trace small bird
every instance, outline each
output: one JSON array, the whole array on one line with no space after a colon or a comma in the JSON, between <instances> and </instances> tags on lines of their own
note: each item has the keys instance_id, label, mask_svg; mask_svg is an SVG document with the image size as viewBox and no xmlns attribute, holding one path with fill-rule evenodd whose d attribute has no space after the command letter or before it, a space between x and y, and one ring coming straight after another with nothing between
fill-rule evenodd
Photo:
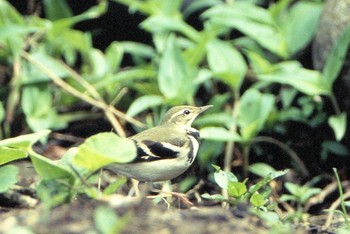
<instances>
[{"instance_id":1,"label":"small bird","mask_svg":"<svg viewBox=\"0 0 350 234\"><path fill-rule=\"evenodd\" d=\"M199 146L199 131L191 127L191 125L197 116L201 113L212 107L211 105L201 107L187 106L176 106L167 111L163 119L159 125L139 133L129 138L134 141L137 148L137 156L132 162L124 164L109 164L106 169L118 174L121 174L140 181L153 182L170 180L184 173L192 164L197 154Z\"/></svg>"}]
</instances>

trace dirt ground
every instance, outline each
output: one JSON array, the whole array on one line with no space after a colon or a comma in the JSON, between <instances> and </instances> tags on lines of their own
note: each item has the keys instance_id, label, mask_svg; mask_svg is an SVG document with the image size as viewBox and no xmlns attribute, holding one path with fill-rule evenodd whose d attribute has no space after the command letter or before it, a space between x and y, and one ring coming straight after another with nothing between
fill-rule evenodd
<instances>
[{"instance_id":1,"label":"dirt ground","mask_svg":"<svg viewBox=\"0 0 350 234\"><path fill-rule=\"evenodd\" d=\"M96 200L83 196L79 196L70 203L61 205L48 210L37 200L34 190L29 185L38 180L27 162L17 164L21 167L20 184L4 194L0 194L0 233L29 233L45 234L50 233L56 234L71 233L87 233L91 234L98 233L109 233L98 228L95 211L100 207L107 207L126 222L121 233L141 233L180 234L195 233L201 234L218 233L222 234L231 233L255 233L259 234L270 233L335 233L333 229L323 230L322 226L325 221L324 217L312 217L313 223L289 227L291 230L271 230L271 225L249 212L249 205L243 204L228 209L222 208L220 204L204 203L189 207L184 205L179 206L175 204L184 204L174 202L170 207L162 198L155 205L154 200L141 196L137 198L116 194ZM108 226L111 217L105 217Z\"/></svg>"}]
</instances>

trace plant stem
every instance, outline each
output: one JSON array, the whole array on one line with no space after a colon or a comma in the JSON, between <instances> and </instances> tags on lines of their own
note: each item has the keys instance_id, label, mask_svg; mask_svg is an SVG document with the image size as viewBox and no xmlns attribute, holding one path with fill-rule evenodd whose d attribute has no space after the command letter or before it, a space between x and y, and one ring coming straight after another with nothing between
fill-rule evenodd
<instances>
[{"instance_id":1,"label":"plant stem","mask_svg":"<svg viewBox=\"0 0 350 234\"><path fill-rule=\"evenodd\" d=\"M333 107L334 107L334 110L337 115L341 113L341 111L335 96L334 93L331 93L329 96L330 99Z\"/></svg>"},{"instance_id":2,"label":"plant stem","mask_svg":"<svg viewBox=\"0 0 350 234\"><path fill-rule=\"evenodd\" d=\"M346 227L349 228L350 228L350 224L347 216L347 213L345 205L344 196L342 187L340 179L336 168L333 168L333 170L335 174L338 186L339 193L340 195L341 203L340 203L342 210L345 221Z\"/></svg>"},{"instance_id":3,"label":"plant stem","mask_svg":"<svg viewBox=\"0 0 350 234\"><path fill-rule=\"evenodd\" d=\"M227 144L225 150L224 167L224 171L227 172L231 171L231 166L233 158L235 143L234 141L230 141L232 142L227 142ZM238 98L234 101L232 109L232 114L231 114L233 119L236 119L238 110L239 103L239 99ZM237 126L234 120L233 123L229 126L229 130L232 134L233 133L237 131Z\"/></svg>"},{"instance_id":4,"label":"plant stem","mask_svg":"<svg viewBox=\"0 0 350 234\"><path fill-rule=\"evenodd\" d=\"M250 143L243 145L243 175L245 179L248 175L249 161L249 154L251 146L251 144Z\"/></svg>"}]
</instances>

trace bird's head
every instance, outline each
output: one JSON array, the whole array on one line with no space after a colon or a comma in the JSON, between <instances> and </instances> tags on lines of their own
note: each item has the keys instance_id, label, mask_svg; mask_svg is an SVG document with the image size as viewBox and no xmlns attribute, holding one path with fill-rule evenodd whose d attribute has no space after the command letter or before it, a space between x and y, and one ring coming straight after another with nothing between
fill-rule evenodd
<instances>
[{"instance_id":1,"label":"bird's head","mask_svg":"<svg viewBox=\"0 0 350 234\"><path fill-rule=\"evenodd\" d=\"M190 127L192 123L199 114L203 112L212 107L212 105L208 105L206 106L199 107L191 106L176 106L167 111L161 123L161 125L166 124L174 124L178 126L181 126Z\"/></svg>"}]
</instances>

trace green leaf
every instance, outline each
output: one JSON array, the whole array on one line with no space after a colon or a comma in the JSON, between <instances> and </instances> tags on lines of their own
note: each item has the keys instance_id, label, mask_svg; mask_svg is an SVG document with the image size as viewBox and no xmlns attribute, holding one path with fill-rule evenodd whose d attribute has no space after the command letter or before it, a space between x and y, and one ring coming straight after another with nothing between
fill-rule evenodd
<instances>
[{"instance_id":1,"label":"green leaf","mask_svg":"<svg viewBox=\"0 0 350 234\"><path fill-rule=\"evenodd\" d=\"M231 172L226 172L220 169L220 167L212 164L212 165L215 169L216 170L214 174L214 179L215 181L221 188L226 189L228 188L229 182L237 182L238 180L236 176Z\"/></svg>"},{"instance_id":2,"label":"green leaf","mask_svg":"<svg viewBox=\"0 0 350 234\"><path fill-rule=\"evenodd\" d=\"M286 62L282 62L278 64L275 64L275 70L269 73L265 73L257 74L257 78L260 80L270 82L276 82L281 84L285 84L289 85L302 92L308 95L314 96L315 95L321 95L323 94L328 95L331 93L331 89L323 77L319 72L314 70L310 70L303 68L299 62L295 61L288 61Z\"/></svg>"},{"instance_id":3,"label":"green leaf","mask_svg":"<svg viewBox=\"0 0 350 234\"><path fill-rule=\"evenodd\" d=\"M342 113L337 115L330 116L328 120L328 123L333 130L337 141L340 141L344 136L346 131L347 125L347 116L345 112Z\"/></svg>"},{"instance_id":4,"label":"green leaf","mask_svg":"<svg viewBox=\"0 0 350 234\"><path fill-rule=\"evenodd\" d=\"M245 192L246 194L247 189L246 185L244 183L240 182L234 182L230 181L228 184L228 195L237 198L241 197Z\"/></svg>"},{"instance_id":5,"label":"green leaf","mask_svg":"<svg viewBox=\"0 0 350 234\"><path fill-rule=\"evenodd\" d=\"M182 56L174 35L170 35L167 41L159 64L159 68L158 81L160 90L164 96L169 99L176 100L181 103L191 97L194 90L193 83L193 79L194 75L193 73L185 62Z\"/></svg>"},{"instance_id":6,"label":"green leaf","mask_svg":"<svg viewBox=\"0 0 350 234\"><path fill-rule=\"evenodd\" d=\"M100 133L88 138L84 143L79 146L76 154L73 159L73 163L90 171L93 172L102 167L108 164L113 163L126 163L132 161L136 156L136 148L134 142L131 140L126 138L122 138L113 133Z\"/></svg>"},{"instance_id":7,"label":"green leaf","mask_svg":"<svg viewBox=\"0 0 350 234\"><path fill-rule=\"evenodd\" d=\"M251 88L246 91L242 96L240 102L237 120L237 124L241 129L241 134L244 141L249 141L256 136L257 133L264 127L267 120L274 107L275 98L273 95L260 93L258 90Z\"/></svg>"},{"instance_id":8,"label":"green leaf","mask_svg":"<svg viewBox=\"0 0 350 234\"><path fill-rule=\"evenodd\" d=\"M96 226L96 227L100 232L101 233L106 234L113 233L111 229L112 229L115 224L117 223L118 219L118 217L113 209L109 207L105 206L100 206L96 208L94 212L94 218Z\"/></svg>"},{"instance_id":9,"label":"green leaf","mask_svg":"<svg viewBox=\"0 0 350 234\"><path fill-rule=\"evenodd\" d=\"M11 165L8 165L0 167L0 179L1 177L0 184L0 193L6 192L9 188L17 182L17 177L19 170L16 166Z\"/></svg>"},{"instance_id":10,"label":"green leaf","mask_svg":"<svg viewBox=\"0 0 350 234\"><path fill-rule=\"evenodd\" d=\"M51 90L49 84L37 84L35 85L30 85L23 88L22 97L22 105L23 111L26 116L26 120L28 124L33 131L37 132L44 129L60 129L66 127L66 123L63 118L59 117L56 111L52 106Z\"/></svg>"},{"instance_id":11,"label":"green leaf","mask_svg":"<svg viewBox=\"0 0 350 234\"><path fill-rule=\"evenodd\" d=\"M12 6L10 2L2 0L0 2L0 26L3 26L4 24L19 25L23 25L25 20L24 21L24 17L17 11L15 7Z\"/></svg>"},{"instance_id":12,"label":"green leaf","mask_svg":"<svg viewBox=\"0 0 350 234\"><path fill-rule=\"evenodd\" d=\"M228 130L222 127L206 127L201 129L200 128L200 132L201 138L214 141L240 141L241 137L235 132L231 132Z\"/></svg>"},{"instance_id":13,"label":"green leaf","mask_svg":"<svg viewBox=\"0 0 350 234\"><path fill-rule=\"evenodd\" d=\"M52 21L58 20L58 19L71 17L73 15L72 11L69 6L65 0L55 1L57 0L44 0L44 4L45 16Z\"/></svg>"},{"instance_id":14,"label":"green leaf","mask_svg":"<svg viewBox=\"0 0 350 234\"><path fill-rule=\"evenodd\" d=\"M221 79L226 83L233 89L237 91L240 89L243 80L247 71L247 66L241 54L231 45L227 42L216 39L207 42L207 55L208 63L210 68L214 73L214 75Z\"/></svg>"},{"instance_id":15,"label":"green leaf","mask_svg":"<svg viewBox=\"0 0 350 234\"><path fill-rule=\"evenodd\" d=\"M0 122L2 122L5 118L5 110L2 102L0 102ZM0 135L1 137L1 133Z\"/></svg>"},{"instance_id":16,"label":"green leaf","mask_svg":"<svg viewBox=\"0 0 350 234\"><path fill-rule=\"evenodd\" d=\"M99 233L106 234L116 234L121 233L124 228L129 224L131 216L130 213L127 213L121 217L118 216L112 208L105 206L100 206L95 209L94 214L94 219L96 227L99 232Z\"/></svg>"},{"instance_id":17,"label":"green leaf","mask_svg":"<svg viewBox=\"0 0 350 234\"><path fill-rule=\"evenodd\" d=\"M334 44L330 53L327 59L323 70L323 74L328 83L331 87L338 76L344 63L346 59L347 54L350 42L350 25L348 25L343 31L342 33L334 43Z\"/></svg>"},{"instance_id":18,"label":"green leaf","mask_svg":"<svg viewBox=\"0 0 350 234\"><path fill-rule=\"evenodd\" d=\"M312 39L317 29L318 24L323 5L316 3L299 1L292 5L287 11L282 13L282 30L286 38L290 55L292 55L296 53L305 47Z\"/></svg>"},{"instance_id":19,"label":"green leaf","mask_svg":"<svg viewBox=\"0 0 350 234\"><path fill-rule=\"evenodd\" d=\"M249 171L252 173L257 175L261 177L265 177L272 173L276 171L274 168L269 165L265 163L254 163L249 166Z\"/></svg>"},{"instance_id":20,"label":"green leaf","mask_svg":"<svg viewBox=\"0 0 350 234\"><path fill-rule=\"evenodd\" d=\"M42 65L48 71L49 71L59 77L65 77L69 74L65 67L57 60L54 58L48 55L45 51L41 50L33 53L31 55L35 62ZM49 78L46 73L45 73L34 65L30 63L26 63L27 68L26 72L27 72L26 76L22 77L25 78L22 80L23 84L31 84L31 83L47 81L49 80Z\"/></svg>"},{"instance_id":21,"label":"green leaf","mask_svg":"<svg viewBox=\"0 0 350 234\"><path fill-rule=\"evenodd\" d=\"M2 165L9 162L19 159L24 158L28 156L28 153L25 151L21 149L16 149L3 146L0 146L0 165Z\"/></svg>"},{"instance_id":22,"label":"green leaf","mask_svg":"<svg viewBox=\"0 0 350 234\"><path fill-rule=\"evenodd\" d=\"M46 180L48 181L56 179L63 179L67 181L68 183L72 185L75 181L75 176L74 176L72 171L66 167L62 165L59 164L59 161L53 161L37 153L32 150L29 150L29 154L35 170L38 173L42 180Z\"/></svg>"},{"instance_id":23,"label":"green leaf","mask_svg":"<svg viewBox=\"0 0 350 234\"><path fill-rule=\"evenodd\" d=\"M32 145L36 142L43 138L47 137L50 132L50 130L42 130L42 131L35 133L18 136L19 137L10 138L0 141L0 146L4 146L13 148L20 149L25 151L29 150Z\"/></svg>"},{"instance_id":24,"label":"green leaf","mask_svg":"<svg viewBox=\"0 0 350 234\"><path fill-rule=\"evenodd\" d=\"M159 14L157 14L149 17L141 23L141 27L148 31L157 36L161 36L166 35L171 32L180 32L188 37L192 40L194 41L198 41L199 39L199 33L189 25L180 18L175 16L175 17L167 15Z\"/></svg>"},{"instance_id":25,"label":"green leaf","mask_svg":"<svg viewBox=\"0 0 350 234\"><path fill-rule=\"evenodd\" d=\"M283 170L272 172L265 177L257 183L250 187L249 188L249 192L250 194L254 194L256 192L261 188L265 186L271 181L278 177L280 177L286 174L289 170L287 169L285 170Z\"/></svg>"},{"instance_id":26,"label":"green leaf","mask_svg":"<svg viewBox=\"0 0 350 234\"><path fill-rule=\"evenodd\" d=\"M254 193L251 197L250 199L250 203L255 207L260 207L265 205L267 201L267 200L263 195L258 193Z\"/></svg>"},{"instance_id":27,"label":"green leaf","mask_svg":"<svg viewBox=\"0 0 350 234\"><path fill-rule=\"evenodd\" d=\"M153 107L161 105L163 103L163 99L161 96L153 95L144 95L146 96L142 96L134 101L130 106L127 112L127 115L132 116L134 116L147 109L151 107Z\"/></svg>"},{"instance_id":28,"label":"green leaf","mask_svg":"<svg viewBox=\"0 0 350 234\"><path fill-rule=\"evenodd\" d=\"M125 53L128 53L135 56L135 55L146 58L154 58L156 55L154 48L146 44L134 42L132 41L124 41L119 43Z\"/></svg>"},{"instance_id":29,"label":"green leaf","mask_svg":"<svg viewBox=\"0 0 350 234\"><path fill-rule=\"evenodd\" d=\"M259 43L263 47L284 58L288 56L287 44L284 35L280 31L270 14L267 10L248 3L240 2L236 2L230 5L222 4L211 8L202 15L214 23L238 30Z\"/></svg>"},{"instance_id":30,"label":"green leaf","mask_svg":"<svg viewBox=\"0 0 350 234\"><path fill-rule=\"evenodd\" d=\"M22 36L22 37L26 34L32 33L36 32L39 28L35 27L24 26L20 25L7 25L0 27L0 40L10 39L17 36Z\"/></svg>"},{"instance_id":31,"label":"green leaf","mask_svg":"<svg viewBox=\"0 0 350 234\"><path fill-rule=\"evenodd\" d=\"M103 190L103 194L106 195L110 195L117 192L119 188L120 188L127 182L127 178L125 177L120 177L122 178L118 179L115 181L111 183Z\"/></svg>"},{"instance_id":32,"label":"green leaf","mask_svg":"<svg viewBox=\"0 0 350 234\"><path fill-rule=\"evenodd\" d=\"M69 202L76 193L72 192L71 187L67 186L70 182L64 179L65 178L60 178L60 180L55 179L49 180L41 180L37 186L36 187L36 193L44 207L47 208L51 208L66 202Z\"/></svg>"},{"instance_id":33,"label":"green leaf","mask_svg":"<svg viewBox=\"0 0 350 234\"><path fill-rule=\"evenodd\" d=\"M323 142L322 143L322 149L326 151L326 152L330 152L339 156L347 156L349 155L349 151L348 148L339 142L335 141L325 141Z\"/></svg>"}]
</instances>

